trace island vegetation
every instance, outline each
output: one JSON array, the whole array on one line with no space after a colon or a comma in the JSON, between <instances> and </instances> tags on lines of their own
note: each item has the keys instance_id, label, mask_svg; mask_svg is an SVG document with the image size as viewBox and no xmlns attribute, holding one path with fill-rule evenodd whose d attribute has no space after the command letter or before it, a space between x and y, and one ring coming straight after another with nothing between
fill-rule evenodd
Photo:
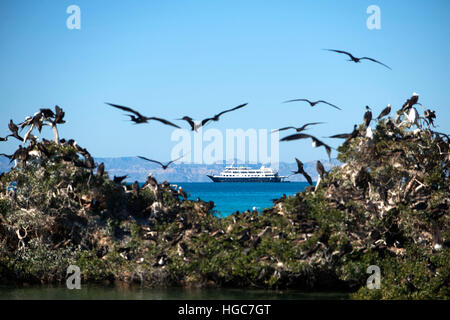
<instances>
[{"instance_id":1,"label":"island vegetation","mask_svg":"<svg viewBox=\"0 0 450 320\"><path fill-rule=\"evenodd\" d=\"M390 117L377 121L372 138L361 134L340 146L338 158L342 165L335 167L323 177L317 187L309 187L293 196L275 200L273 207L262 211L236 213L224 218L216 217L213 202L186 200L184 194L166 182L158 182L151 174L144 185L122 183L118 177L110 177L104 167L94 163L89 152L72 141L59 138L57 127L64 122L56 109L53 113L40 111L40 120L50 125L55 134L55 141L36 138L32 132L43 129L30 120L22 126L28 128L23 144L11 158L17 165L0 177L0 283L65 283L68 265L79 265L83 283L136 283L147 286L222 287L257 288L291 288L314 291L328 290L349 292L354 299L448 299L450 278L449 221L449 137L434 131L428 123L409 123L401 113L396 120ZM377 265L381 271L381 289L367 289L367 267ZM363 125L357 130L365 131Z\"/></svg>"}]
</instances>

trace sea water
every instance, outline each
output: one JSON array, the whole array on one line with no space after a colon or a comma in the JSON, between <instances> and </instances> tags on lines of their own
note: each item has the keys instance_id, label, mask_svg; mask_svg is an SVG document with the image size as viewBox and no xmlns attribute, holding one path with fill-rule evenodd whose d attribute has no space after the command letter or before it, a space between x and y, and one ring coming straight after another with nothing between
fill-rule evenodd
<instances>
[{"instance_id":1,"label":"sea water","mask_svg":"<svg viewBox=\"0 0 450 320\"><path fill-rule=\"evenodd\" d=\"M252 211L254 207L260 212L265 208L270 208L273 204L273 199L280 198L284 193L286 196L293 195L304 190L308 183L304 182L274 183L235 183L231 182L221 183L206 182L202 183L196 183L181 182L177 183L172 183L183 188L188 193L189 199L194 200L198 198L204 201L213 201L215 205L214 209L219 217L225 217L237 211L243 212L247 210Z\"/></svg>"}]
</instances>

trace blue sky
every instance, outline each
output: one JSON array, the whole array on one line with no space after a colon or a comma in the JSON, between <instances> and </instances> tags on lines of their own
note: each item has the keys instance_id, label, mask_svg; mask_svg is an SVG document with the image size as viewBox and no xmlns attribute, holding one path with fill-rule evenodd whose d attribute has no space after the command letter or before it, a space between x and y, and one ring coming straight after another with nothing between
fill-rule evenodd
<instances>
[{"instance_id":1,"label":"blue sky","mask_svg":"<svg viewBox=\"0 0 450 320\"><path fill-rule=\"evenodd\" d=\"M0 136L6 135L9 118L19 122L42 107L53 107L56 103L65 109L67 123L59 129L62 137L75 139L95 156L127 156L142 155L162 160L169 159L171 150L176 143L170 140L172 129L157 123L132 127L122 112L108 108L104 101L132 106L146 115L164 117L171 120L187 115L200 119L245 102L250 104L244 109L225 115L221 121L208 127L222 130L242 128L268 129L314 121L327 122L309 131L319 137L351 131L354 123L361 123L366 103L378 114L389 102L397 109L415 90L420 94L420 101L437 112L439 131L449 132L450 109L446 97L450 91L450 38L449 1L236 1L106 1L99 0L43 1L5 0L0 2ZM280 144L280 160L292 162L295 156L305 161L327 157L323 149L312 149L309 140ZM345 56L320 50L324 48L346 49L358 56L370 56L392 67L391 71L379 65L365 61L360 64L348 63ZM313 109L304 104L281 104L285 100L302 97L327 100L342 107L342 112L321 104ZM69 30L66 26L66 8L73 3L81 8L81 30ZM373 3L381 8L381 30L368 30L366 8ZM14 142L0 144L1 152L12 152L18 144ZM323 139L336 148L339 141Z\"/></svg>"}]
</instances>

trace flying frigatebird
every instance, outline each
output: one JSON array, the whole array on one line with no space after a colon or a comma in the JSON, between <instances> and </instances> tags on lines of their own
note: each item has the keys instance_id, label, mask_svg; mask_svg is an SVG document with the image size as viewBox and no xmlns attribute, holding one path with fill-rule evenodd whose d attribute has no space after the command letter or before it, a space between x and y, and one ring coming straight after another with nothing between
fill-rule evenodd
<instances>
[{"instance_id":1,"label":"flying frigatebird","mask_svg":"<svg viewBox=\"0 0 450 320\"><path fill-rule=\"evenodd\" d=\"M323 49L325 50L339 53L348 55L350 58L351 59L347 61L354 61L352 62L358 63L362 60L369 60L373 62L377 63L386 67L391 70L392 70L390 67L379 61L369 57L361 57L359 58L355 57L350 53L342 50L328 49Z\"/></svg>"},{"instance_id":2,"label":"flying frigatebird","mask_svg":"<svg viewBox=\"0 0 450 320\"><path fill-rule=\"evenodd\" d=\"M312 122L314 123L309 123L302 125L304 126L298 127L292 127L294 126L285 127L278 129L272 131L271 133L279 131L282 131L290 129L295 129L297 133L298 132L301 132L305 130L306 130L307 127L311 125L323 124L323 122Z\"/></svg>"},{"instance_id":3,"label":"flying frigatebird","mask_svg":"<svg viewBox=\"0 0 450 320\"><path fill-rule=\"evenodd\" d=\"M191 131L195 131L196 132L201 126L200 124L196 124L192 118L188 116L184 116L183 118L177 119L175 120L182 120L187 121L191 128Z\"/></svg>"},{"instance_id":4,"label":"flying frigatebird","mask_svg":"<svg viewBox=\"0 0 450 320\"><path fill-rule=\"evenodd\" d=\"M128 112L133 113L130 115L129 113L128 117L129 116L131 121L135 122L135 124L148 123L148 121L153 120L158 121L166 125L172 126L177 128L181 128L179 126L169 121L162 118L154 117L148 117L144 116L138 112L128 107L110 103L105 103L111 106L122 110Z\"/></svg>"},{"instance_id":5,"label":"flying frigatebird","mask_svg":"<svg viewBox=\"0 0 450 320\"><path fill-rule=\"evenodd\" d=\"M307 138L311 138L312 140L312 146L314 147L318 147L322 146L325 148L329 158L330 158L331 152L331 147L315 137L311 135L302 133L297 133L285 137L279 140L282 141L289 141L303 139Z\"/></svg>"},{"instance_id":6,"label":"flying frigatebird","mask_svg":"<svg viewBox=\"0 0 450 320\"><path fill-rule=\"evenodd\" d=\"M317 104L319 103L323 103L335 108L339 110L343 110L342 109L333 104L330 103L324 100L311 101L307 99L301 98L303 99L296 99L284 101L283 103L296 102L301 101L309 103L311 107L313 107Z\"/></svg>"},{"instance_id":7,"label":"flying frigatebird","mask_svg":"<svg viewBox=\"0 0 450 320\"><path fill-rule=\"evenodd\" d=\"M241 108L245 107L248 103L244 103L244 104L239 105L233 108L225 110L217 114L210 118L207 118L201 121L201 126L207 125L206 124L210 121L219 121L219 117L224 114L229 112L234 111Z\"/></svg>"},{"instance_id":8,"label":"flying frigatebird","mask_svg":"<svg viewBox=\"0 0 450 320\"><path fill-rule=\"evenodd\" d=\"M357 126L355 123L352 133L341 134L337 134L332 136L327 137L329 138L333 138L346 139L346 142L350 141L351 139L356 138L359 132L358 128L357 130Z\"/></svg>"},{"instance_id":9,"label":"flying frigatebird","mask_svg":"<svg viewBox=\"0 0 450 320\"><path fill-rule=\"evenodd\" d=\"M144 160L158 164L161 166L163 170L166 170L169 166L171 164L177 161L185 156L185 155L182 156L174 160L169 161L167 164L164 164L158 161L150 159L147 158L142 156L138 156L138 158L140 158Z\"/></svg>"},{"instance_id":10,"label":"flying frigatebird","mask_svg":"<svg viewBox=\"0 0 450 320\"><path fill-rule=\"evenodd\" d=\"M311 178L304 170L303 163L297 158L295 158L297 165L297 171L292 171L294 175L295 174L302 174L306 179L311 186L313 185L312 179Z\"/></svg>"},{"instance_id":11,"label":"flying frigatebird","mask_svg":"<svg viewBox=\"0 0 450 320\"><path fill-rule=\"evenodd\" d=\"M190 126L192 131L196 131L201 127L207 124L208 122L213 121L219 121L220 116L226 113L242 108L248 104L249 103L245 103L230 109L228 109L217 114L212 117L203 119L199 124L196 124L192 118L188 116L185 116L182 118L176 120L183 120L187 122Z\"/></svg>"}]
</instances>

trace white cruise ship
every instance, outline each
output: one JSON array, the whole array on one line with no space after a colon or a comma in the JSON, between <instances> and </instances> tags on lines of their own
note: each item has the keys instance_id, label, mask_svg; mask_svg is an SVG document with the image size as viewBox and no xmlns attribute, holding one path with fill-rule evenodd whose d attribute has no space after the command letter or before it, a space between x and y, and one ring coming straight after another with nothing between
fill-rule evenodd
<instances>
[{"instance_id":1,"label":"white cruise ship","mask_svg":"<svg viewBox=\"0 0 450 320\"><path fill-rule=\"evenodd\" d=\"M206 175L214 182L282 182L287 177L283 176L279 176L277 171L274 171L273 169L262 166L258 169L256 169L245 167L236 167L231 166L224 168L226 169L219 174L221 175Z\"/></svg>"}]
</instances>

